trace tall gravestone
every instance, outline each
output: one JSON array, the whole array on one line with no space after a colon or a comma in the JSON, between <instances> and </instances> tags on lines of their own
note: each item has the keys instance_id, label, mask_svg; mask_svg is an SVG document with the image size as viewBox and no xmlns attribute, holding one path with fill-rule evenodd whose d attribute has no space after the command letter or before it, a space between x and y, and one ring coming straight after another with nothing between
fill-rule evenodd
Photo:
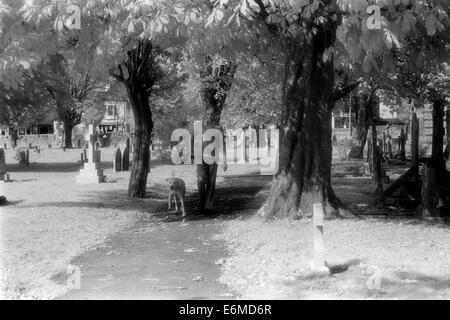
<instances>
[{"instance_id":1,"label":"tall gravestone","mask_svg":"<svg viewBox=\"0 0 450 320\"><path fill-rule=\"evenodd\" d=\"M121 152L120 147L118 147L115 152L114 159L114 164L113 166L114 172L120 172L122 169L122 156Z\"/></svg>"},{"instance_id":2,"label":"tall gravestone","mask_svg":"<svg viewBox=\"0 0 450 320\"><path fill-rule=\"evenodd\" d=\"M23 150L18 150L16 154L17 156L18 161L19 159L19 164L25 165L27 164L26 157L26 152Z\"/></svg>"},{"instance_id":3,"label":"tall gravestone","mask_svg":"<svg viewBox=\"0 0 450 320\"><path fill-rule=\"evenodd\" d=\"M122 167L122 171L128 171L129 169L130 161L129 163L130 153L130 138L128 137L126 141L126 146L123 152Z\"/></svg>"},{"instance_id":4,"label":"tall gravestone","mask_svg":"<svg viewBox=\"0 0 450 320\"><path fill-rule=\"evenodd\" d=\"M0 181L5 182L6 182L10 181L9 176L7 173L6 166L5 154L4 149L0 148Z\"/></svg>"},{"instance_id":5,"label":"tall gravestone","mask_svg":"<svg viewBox=\"0 0 450 320\"><path fill-rule=\"evenodd\" d=\"M105 176L103 175L103 171L100 167L100 161L95 161L100 159L100 155L95 153L100 153L100 151L95 149L95 141L94 128L91 123L89 126L89 131L87 137L89 142L88 151L88 161L84 163L84 167L80 171L79 175L76 178L76 182L82 184L94 184L101 183L105 182Z\"/></svg>"}]
</instances>

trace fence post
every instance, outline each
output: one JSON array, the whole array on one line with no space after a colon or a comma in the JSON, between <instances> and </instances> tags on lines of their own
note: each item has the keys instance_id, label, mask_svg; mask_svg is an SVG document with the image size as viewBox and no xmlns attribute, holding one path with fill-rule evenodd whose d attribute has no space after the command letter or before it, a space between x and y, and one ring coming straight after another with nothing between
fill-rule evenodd
<instances>
[{"instance_id":1,"label":"fence post","mask_svg":"<svg viewBox=\"0 0 450 320\"><path fill-rule=\"evenodd\" d=\"M323 224L324 216L323 207L321 203L313 205L313 259L311 263L311 269L314 274L317 275L325 276L330 274L330 270L325 265L325 254L323 234Z\"/></svg>"}]
</instances>

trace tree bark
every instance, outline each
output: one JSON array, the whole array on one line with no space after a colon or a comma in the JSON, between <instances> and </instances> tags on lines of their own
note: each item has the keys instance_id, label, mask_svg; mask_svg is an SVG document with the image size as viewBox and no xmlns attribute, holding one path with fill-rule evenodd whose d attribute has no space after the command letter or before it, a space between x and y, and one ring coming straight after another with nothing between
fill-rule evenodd
<instances>
[{"instance_id":1,"label":"tree bark","mask_svg":"<svg viewBox=\"0 0 450 320\"><path fill-rule=\"evenodd\" d=\"M331 22L330 25L316 25L317 32L308 37L301 43L294 39L286 40L285 47L285 66L283 86L283 98L282 102L283 110L280 128L279 169L273 180L270 193L259 213L266 218L291 216L295 215L302 216L311 213L313 204L320 203L324 205L326 215L344 214L341 203L333 191L331 183L332 140L331 117L331 111L334 105L334 73L332 56L325 60L322 58L324 50L334 43L335 35L335 28Z\"/></svg>"},{"instance_id":2,"label":"tree bark","mask_svg":"<svg viewBox=\"0 0 450 320\"><path fill-rule=\"evenodd\" d=\"M374 92L364 95L358 97L358 108L356 126L356 132L352 137L353 145L349 153L349 158L354 159L360 159L364 158L364 148L366 144L367 140L367 136L369 129L371 120L373 115Z\"/></svg>"},{"instance_id":3,"label":"tree bark","mask_svg":"<svg viewBox=\"0 0 450 320\"><path fill-rule=\"evenodd\" d=\"M64 147L69 149L73 148L72 142L72 138L73 124L70 122L64 122Z\"/></svg>"},{"instance_id":4,"label":"tree bark","mask_svg":"<svg viewBox=\"0 0 450 320\"><path fill-rule=\"evenodd\" d=\"M11 146L13 149L17 147L18 136L17 131L16 129L12 128L10 128L9 131L11 142Z\"/></svg>"}]
</instances>

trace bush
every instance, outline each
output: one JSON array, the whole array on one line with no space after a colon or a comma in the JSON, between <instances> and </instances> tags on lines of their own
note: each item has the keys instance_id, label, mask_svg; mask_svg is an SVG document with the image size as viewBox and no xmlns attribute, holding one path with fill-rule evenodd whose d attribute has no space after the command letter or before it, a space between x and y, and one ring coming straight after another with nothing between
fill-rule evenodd
<instances>
[{"instance_id":1,"label":"bush","mask_svg":"<svg viewBox=\"0 0 450 320\"><path fill-rule=\"evenodd\" d=\"M0 205L6 205L7 204L7 200L5 196L0 196Z\"/></svg>"}]
</instances>

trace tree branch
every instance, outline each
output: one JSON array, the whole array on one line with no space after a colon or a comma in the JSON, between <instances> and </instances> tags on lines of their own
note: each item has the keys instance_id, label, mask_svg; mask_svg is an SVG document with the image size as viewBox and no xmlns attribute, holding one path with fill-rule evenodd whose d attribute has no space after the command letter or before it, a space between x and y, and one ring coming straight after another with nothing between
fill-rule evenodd
<instances>
[{"instance_id":1,"label":"tree branch","mask_svg":"<svg viewBox=\"0 0 450 320\"><path fill-rule=\"evenodd\" d=\"M353 83L345 87L339 87L335 89L333 101L336 102L340 100L346 96L355 89L361 84L362 78L360 78Z\"/></svg>"}]
</instances>

